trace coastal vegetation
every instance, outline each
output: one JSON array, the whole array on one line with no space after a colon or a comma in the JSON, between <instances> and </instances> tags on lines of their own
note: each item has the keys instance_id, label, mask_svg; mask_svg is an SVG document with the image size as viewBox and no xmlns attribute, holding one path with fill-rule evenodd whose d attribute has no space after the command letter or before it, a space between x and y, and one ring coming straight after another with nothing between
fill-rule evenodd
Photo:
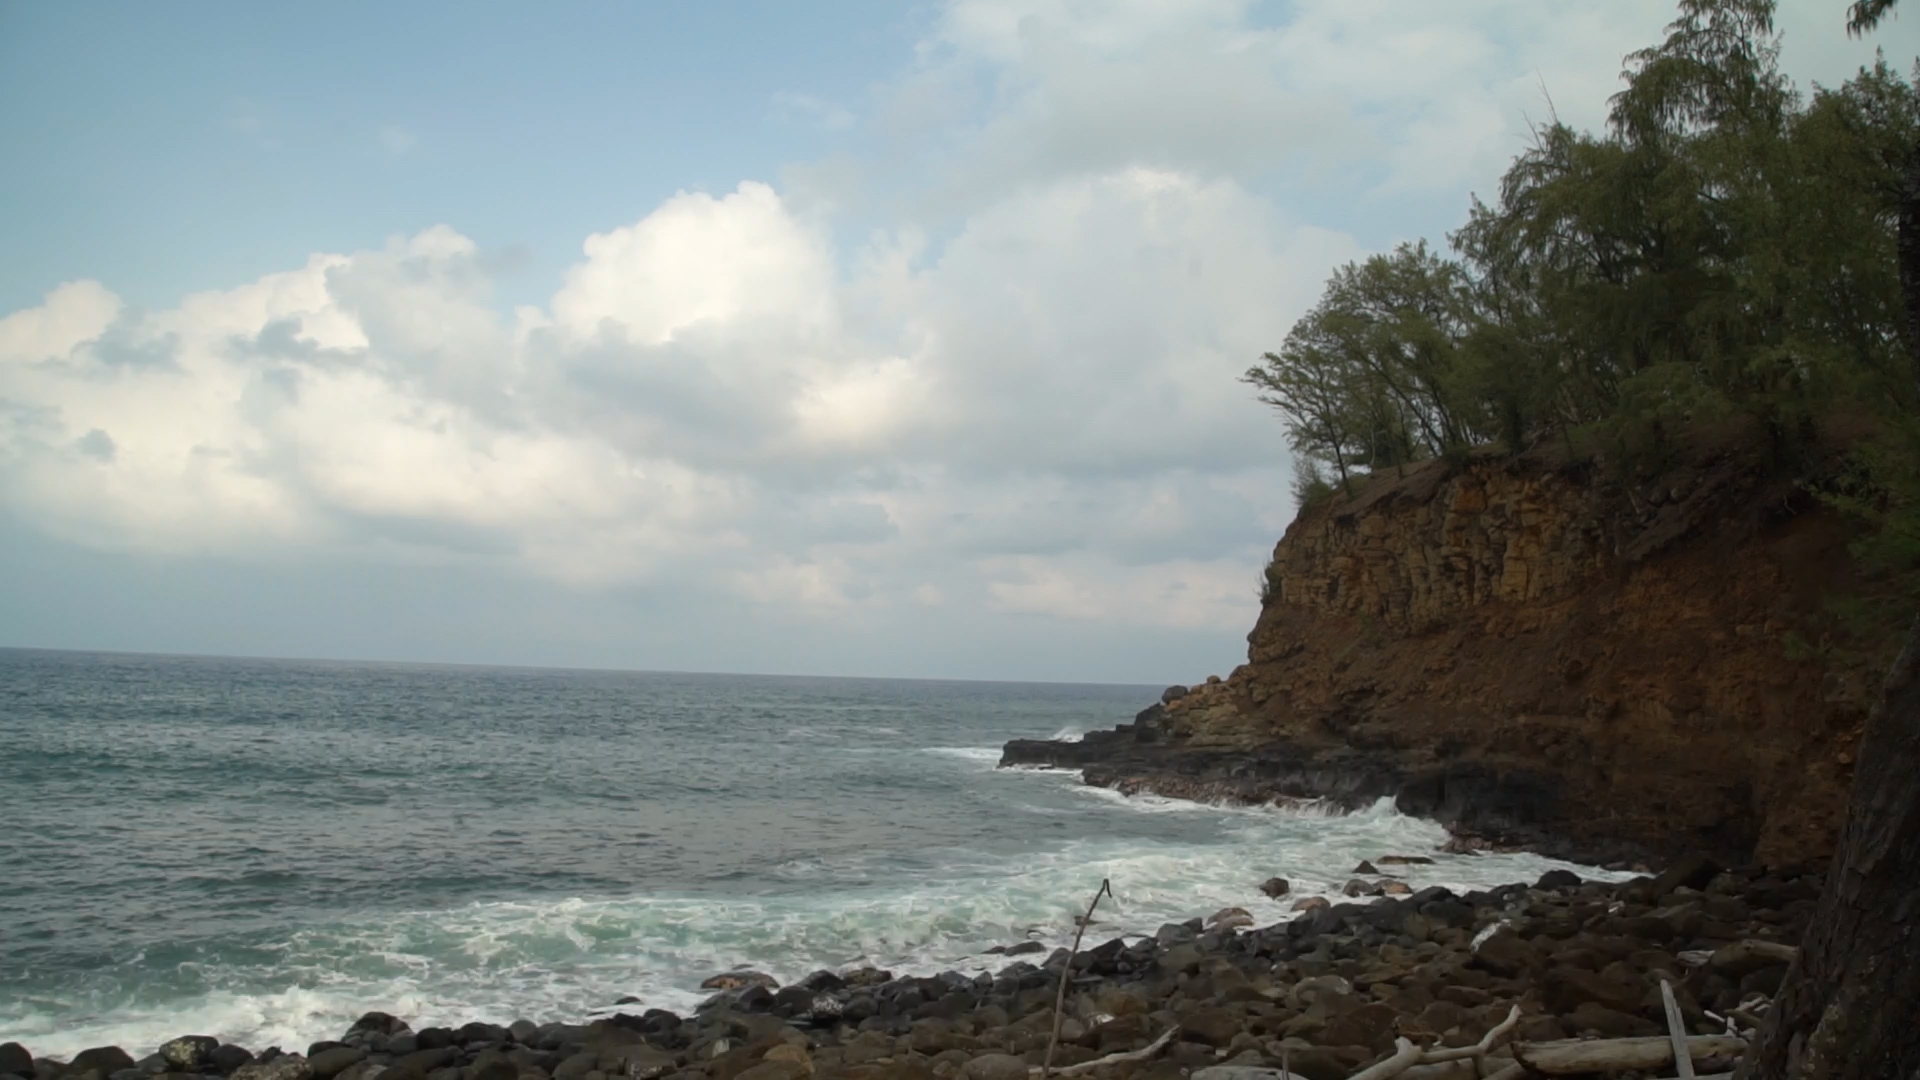
<instances>
[{"instance_id":1,"label":"coastal vegetation","mask_svg":"<svg viewBox=\"0 0 1920 1080\"><path fill-rule=\"evenodd\" d=\"M1919 344L1903 302L1898 235L1920 141L1920 98L1911 75L1883 59L1837 87L1798 88L1778 66L1779 45L1768 0L1686 0L1663 41L1626 57L1625 88L1611 99L1605 131L1580 131L1555 118L1539 125L1488 201L1475 199L1445 248L1420 240L1336 269L1318 302L1244 379L1282 414L1298 465L1297 495L1305 506L1374 473L1487 446L1513 454L1550 441L1628 472L1657 470L1687 428L1734 422L1760 433L1778 459L1789 464L1818 439L1821 421L1839 415L1871 415L1884 438L1857 455L1876 493L1906 488L1909 436L1900 435L1919 398L1910 367ZM1883 511L1885 501L1857 496L1852 505L1863 513Z\"/></svg>"}]
</instances>

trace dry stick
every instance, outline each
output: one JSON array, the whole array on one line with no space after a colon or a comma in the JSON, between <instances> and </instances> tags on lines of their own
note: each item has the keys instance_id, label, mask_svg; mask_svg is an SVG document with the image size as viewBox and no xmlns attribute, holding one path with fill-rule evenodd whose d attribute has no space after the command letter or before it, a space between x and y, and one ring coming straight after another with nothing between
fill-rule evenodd
<instances>
[{"instance_id":1,"label":"dry stick","mask_svg":"<svg viewBox=\"0 0 1920 1080\"><path fill-rule=\"evenodd\" d=\"M1687 1033L1671 984L1663 977L1660 981L1661 993L1673 1048L1678 1080L1694 1080L1695 1074L1686 1041Z\"/></svg>"},{"instance_id":2,"label":"dry stick","mask_svg":"<svg viewBox=\"0 0 1920 1080\"><path fill-rule=\"evenodd\" d=\"M1104 878L1101 885L1095 894L1084 917L1080 919L1068 960L1063 967L1057 992L1052 1029L1044 1060L1039 1075L1043 1080L1051 1074L1051 1064L1062 1025L1065 993L1079 946L1085 931L1101 898L1112 895L1109 880Z\"/></svg>"},{"instance_id":3,"label":"dry stick","mask_svg":"<svg viewBox=\"0 0 1920 1080\"><path fill-rule=\"evenodd\" d=\"M1354 1074L1349 1080L1380 1080L1397 1075L1420 1061L1422 1054L1421 1048L1406 1038L1396 1038L1396 1051L1392 1056Z\"/></svg>"},{"instance_id":4,"label":"dry stick","mask_svg":"<svg viewBox=\"0 0 1920 1080\"><path fill-rule=\"evenodd\" d=\"M1475 1077L1482 1073L1485 1055L1516 1027L1521 1017L1520 1007L1514 1004L1505 1020L1491 1029L1475 1045L1422 1051L1408 1040L1397 1040L1395 1054L1355 1074L1350 1080L1382 1080L1403 1074L1408 1076L1451 1075L1460 1070L1443 1068L1451 1063L1472 1059L1467 1067Z\"/></svg>"},{"instance_id":5,"label":"dry stick","mask_svg":"<svg viewBox=\"0 0 1920 1080\"><path fill-rule=\"evenodd\" d=\"M1058 1076L1071 1076L1112 1065L1142 1060L1152 1057L1172 1041L1179 1028L1172 1028L1146 1047L1139 1050L1111 1054L1101 1058L1075 1065L1065 1066L1054 1072ZM1031 1067L1028 1076L1040 1076L1042 1067Z\"/></svg>"}]
</instances>

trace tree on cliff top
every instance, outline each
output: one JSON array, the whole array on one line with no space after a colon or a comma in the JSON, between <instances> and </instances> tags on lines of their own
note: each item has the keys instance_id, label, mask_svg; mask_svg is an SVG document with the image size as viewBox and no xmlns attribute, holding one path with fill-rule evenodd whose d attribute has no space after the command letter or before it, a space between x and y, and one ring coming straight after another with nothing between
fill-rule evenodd
<instances>
[{"instance_id":1,"label":"tree on cliff top","mask_svg":"<svg viewBox=\"0 0 1920 1080\"><path fill-rule=\"evenodd\" d=\"M1547 122L1505 173L1492 203L1475 200L1461 229L1450 237L1454 258L1417 243L1337 269L1319 303L1293 327L1282 346L1242 377L1283 414L1294 451L1322 461L1338 478L1496 443L1516 452L1550 435L1602 454L1624 468L1659 464L1674 432L1707 419L1745 417L1782 449L1806 441L1817 418L1839 408L1893 400L1910 409L1920 402L1907 369L1894 199L1904 167L1887 148L1913 146L1920 129L1920 92L1882 63L1837 88L1804 95L1779 70L1771 0L1684 0L1663 42L1630 55L1603 133Z\"/></svg>"}]
</instances>

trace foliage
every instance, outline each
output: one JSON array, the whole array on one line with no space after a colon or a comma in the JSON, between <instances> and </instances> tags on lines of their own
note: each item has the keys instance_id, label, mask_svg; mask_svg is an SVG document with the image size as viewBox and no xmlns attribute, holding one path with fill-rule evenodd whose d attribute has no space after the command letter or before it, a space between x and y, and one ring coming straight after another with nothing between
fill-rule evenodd
<instances>
[{"instance_id":1,"label":"foliage","mask_svg":"<svg viewBox=\"0 0 1920 1080\"><path fill-rule=\"evenodd\" d=\"M1779 69L1772 0L1682 0L1663 41L1626 57L1625 88L1612 98L1605 131L1579 132L1556 120L1538 126L1489 203L1476 199L1445 253L1420 241L1336 270L1318 304L1296 323L1280 347L1242 377L1282 414L1294 452L1343 486L1367 472L1492 444L1516 453L1549 438L1598 448L1625 465L1656 464L1679 430L1705 420L1745 418L1784 448L1807 439L1821 415L1864 405L1901 418L1915 414L1917 399L1896 248L1900 209L1920 168L1920 91L1882 60L1838 87L1801 92ZM1887 4L1863 0L1849 14L1862 27L1884 14ZM1882 455L1911 461L1918 439ZM1302 504L1319 489L1296 482Z\"/></svg>"}]
</instances>

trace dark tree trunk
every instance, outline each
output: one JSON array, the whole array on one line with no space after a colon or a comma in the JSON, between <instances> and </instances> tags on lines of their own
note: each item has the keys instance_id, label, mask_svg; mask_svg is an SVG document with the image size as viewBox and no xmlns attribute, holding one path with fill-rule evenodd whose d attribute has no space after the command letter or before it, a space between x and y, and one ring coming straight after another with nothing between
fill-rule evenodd
<instances>
[{"instance_id":1,"label":"dark tree trunk","mask_svg":"<svg viewBox=\"0 0 1920 1080\"><path fill-rule=\"evenodd\" d=\"M1912 371L1916 384L1920 384L1920 148L1915 148L1905 167L1898 211L1897 240L1897 261L1902 300L1904 331Z\"/></svg>"},{"instance_id":2,"label":"dark tree trunk","mask_svg":"<svg viewBox=\"0 0 1920 1080\"><path fill-rule=\"evenodd\" d=\"M1738 1077L1748 1080L1920 1080L1920 619L1916 619L1870 718L1858 752L1846 826L1809 931Z\"/></svg>"}]
</instances>

